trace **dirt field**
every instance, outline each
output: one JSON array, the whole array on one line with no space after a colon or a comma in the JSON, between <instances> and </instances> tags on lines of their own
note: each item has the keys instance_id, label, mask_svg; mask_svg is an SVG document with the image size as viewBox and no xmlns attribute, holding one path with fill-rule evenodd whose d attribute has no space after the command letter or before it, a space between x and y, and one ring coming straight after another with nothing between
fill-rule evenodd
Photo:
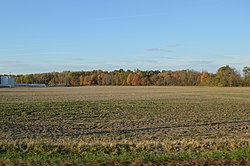
<instances>
[{"instance_id":1,"label":"dirt field","mask_svg":"<svg viewBox=\"0 0 250 166\"><path fill-rule=\"evenodd\" d=\"M113 87L85 86L87 87L33 88L24 88L0 89L0 140L2 145L10 144L13 145L19 142L27 142L32 145L44 143L52 145L78 146L83 145L94 145L99 144L108 147L120 144L127 145L131 148L142 149L159 154L167 152L171 152L175 153L188 151L197 152L206 152L223 149L232 150L236 148L249 147L250 143L250 88L228 88L206 87Z\"/></svg>"},{"instance_id":2,"label":"dirt field","mask_svg":"<svg viewBox=\"0 0 250 166\"><path fill-rule=\"evenodd\" d=\"M85 100L149 100L166 99L164 100L173 99L178 99L180 98L184 100L187 99L199 99L199 101L210 99L218 99L220 100L225 99L235 99L239 101L245 101L250 102L250 88L245 87L235 88L229 87L231 88L222 87L224 88L216 87L183 87L149 86L148 87L142 86L85 86L83 87L70 87L36 88L4 88L0 89L0 101L12 100L14 102L18 102L30 100L35 101L47 101L51 100L55 101L62 100L78 101Z\"/></svg>"}]
</instances>

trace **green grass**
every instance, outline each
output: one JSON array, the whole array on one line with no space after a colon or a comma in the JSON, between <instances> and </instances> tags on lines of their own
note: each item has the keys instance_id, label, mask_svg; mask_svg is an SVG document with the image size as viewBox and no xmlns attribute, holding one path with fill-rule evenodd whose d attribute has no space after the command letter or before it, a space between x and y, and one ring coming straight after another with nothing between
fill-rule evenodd
<instances>
[{"instance_id":1,"label":"green grass","mask_svg":"<svg viewBox=\"0 0 250 166\"><path fill-rule=\"evenodd\" d=\"M21 144L17 146L11 146L1 145L0 148L0 161L10 162L17 163L25 163L29 162L36 163L48 163L52 164L73 163L102 163L109 162L130 163L137 160L146 162L159 163L167 163L173 161L197 160L201 159L212 160L250 160L250 147L239 148L232 150L217 150L206 152L196 152L192 151L175 153L154 153L150 151L143 150L132 147L125 144L114 147L110 147L98 145L92 145L80 147L81 148L72 149L65 146L56 146L48 145L44 144L27 147L28 145Z\"/></svg>"}]
</instances>

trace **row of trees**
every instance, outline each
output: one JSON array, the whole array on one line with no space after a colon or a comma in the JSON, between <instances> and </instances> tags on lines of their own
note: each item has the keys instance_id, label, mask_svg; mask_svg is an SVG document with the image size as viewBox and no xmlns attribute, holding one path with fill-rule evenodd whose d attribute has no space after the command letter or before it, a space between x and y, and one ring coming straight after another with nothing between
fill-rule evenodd
<instances>
[{"instance_id":1,"label":"row of trees","mask_svg":"<svg viewBox=\"0 0 250 166\"><path fill-rule=\"evenodd\" d=\"M123 69L111 71L111 72L99 70L72 72L74 71L53 72L49 73L35 74L20 75L16 76L17 83L32 84L46 84L52 86L60 85L67 86L73 86L96 85L105 85L134 86L153 86L151 85L164 86L172 85L177 86L227 86L231 87L236 86L250 86L250 67L245 67L243 70L244 75L242 77L239 72L229 66L224 66L219 68L215 74L204 71L203 72L199 72L192 70L168 71L157 71L159 70L142 71L138 69L134 71L129 70L125 71Z\"/></svg>"}]
</instances>

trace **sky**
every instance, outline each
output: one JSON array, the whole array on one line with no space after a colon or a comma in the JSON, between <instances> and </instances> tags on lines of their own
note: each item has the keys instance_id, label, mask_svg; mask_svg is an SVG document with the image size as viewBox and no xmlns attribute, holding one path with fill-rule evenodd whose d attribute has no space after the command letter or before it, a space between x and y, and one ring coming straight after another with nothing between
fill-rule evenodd
<instances>
[{"instance_id":1,"label":"sky","mask_svg":"<svg viewBox=\"0 0 250 166\"><path fill-rule=\"evenodd\" d=\"M244 0L0 0L0 74L16 74L39 73L70 70L75 71L100 69L109 71L118 69L165 70L173 70L192 69L198 71L204 71L215 72L220 66L229 65L239 71L250 64L250 0Z\"/></svg>"}]
</instances>

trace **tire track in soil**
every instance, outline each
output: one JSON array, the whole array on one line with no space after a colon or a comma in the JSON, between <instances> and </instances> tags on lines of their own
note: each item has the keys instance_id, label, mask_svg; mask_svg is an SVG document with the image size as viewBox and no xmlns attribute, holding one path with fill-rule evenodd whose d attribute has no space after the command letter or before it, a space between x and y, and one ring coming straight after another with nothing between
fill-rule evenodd
<instances>
[{"instance_id":1,"label":"tire track in soil","mask_svg":"<svg viewBox=\"0 0 250 166\"><path fill-rule=\"evenodd\" d=\"M33 132L28 129L30 129L34 131L36 131L42 128L42 130L46 130L47 131L49 135L62 135L74 137L84 136L93 135L97 135L114 134L118 133L123 134L134 132L145 131L153 131L161 129L176 129L181 128L198 127L202 127L218 125L236 124L241 123L250 123L250 119L246 119L244 120L216 122L205 123L184 125L175 125L161 126L155 127L135 128L126 129L112 130L91 131L87 131L81 132L82 128L80 126L85 124L52 124L54 125L48 124L32 124L34 125L28 124L30 125L21 124L10 122L4 123L5 127L9 126L9 127L13 128L18 127L18 131L28 130L28 133ZM67 132L67 128L76 129L74 133ZM56 133L52 134L54 130L58 131ZM17 136L19 134L13 134Z\"/></svg>"}]
</instances>

